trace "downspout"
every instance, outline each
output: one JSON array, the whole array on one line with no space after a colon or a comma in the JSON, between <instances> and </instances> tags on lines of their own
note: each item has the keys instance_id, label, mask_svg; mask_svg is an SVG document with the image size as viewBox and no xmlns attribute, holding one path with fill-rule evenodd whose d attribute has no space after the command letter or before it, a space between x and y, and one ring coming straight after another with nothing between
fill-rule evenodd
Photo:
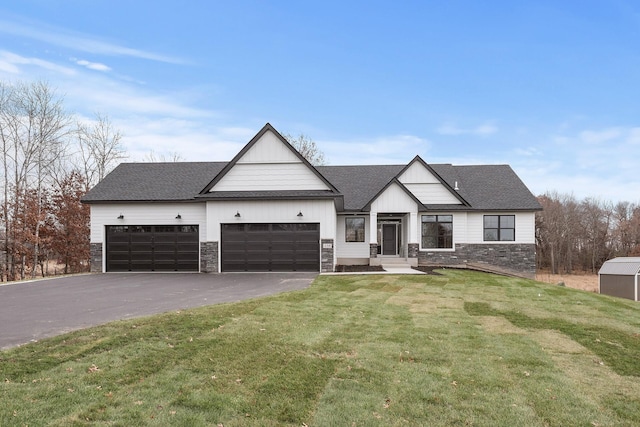
<instances>
[{"instance_id":1,"label":"downspout","mask_svg":"<svg viewBox=\"0 0 640 427\"><path fill-rule=\"evenodd\" d=\"M634 276L634 282L635 286L634 289L634 301L638 301L638 278L639 272L635 272L637 273Z\"/></svg>"}]
</instances>

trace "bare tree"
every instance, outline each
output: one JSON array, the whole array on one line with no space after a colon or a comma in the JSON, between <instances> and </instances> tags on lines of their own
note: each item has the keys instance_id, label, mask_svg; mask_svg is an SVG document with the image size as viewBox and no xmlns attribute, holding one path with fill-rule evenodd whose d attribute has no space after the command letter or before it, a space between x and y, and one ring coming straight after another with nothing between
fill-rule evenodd
<instances>
[{"instance_id":1,"label":"bare tree","mask_svg":"<svg viewBox=\"0 0 640 427\"><path fill-rule=\"evenodd\" d=\"M289 134L283 134L283 137L310 163L315 166L321 166L326 164L324 153L320 150L315 141L302 133L295 137Z\"/></svg>"},{"instance_id":2,"label":"bare tree","mask_svg":"<svg viewBox=\"0 0 640 427\"><path fill-rule=\"evenodd\" d=\"M154 150L151 150L144 156L143 161L152 163L179 162L186 160L180 153L176 152L172 152L167 155L154 153Z\"/></svg>"},{"instance_id":3,"label":"bare tree","mask_svg":"<svg viewBox=\"0 0 640 427\"><path fill-rule=\"evenodd\" d=\"M91 188L101 180L116 166L118 161L127 157L126 151L121 143L122 135L119 130L114 128L108 116L96 112L94 119L91 123L78 122L76 125L76 134L78 142L78 152L79 158L75 167L82 171L85 184L87 189Z\"/></svg>"}]
</instances>

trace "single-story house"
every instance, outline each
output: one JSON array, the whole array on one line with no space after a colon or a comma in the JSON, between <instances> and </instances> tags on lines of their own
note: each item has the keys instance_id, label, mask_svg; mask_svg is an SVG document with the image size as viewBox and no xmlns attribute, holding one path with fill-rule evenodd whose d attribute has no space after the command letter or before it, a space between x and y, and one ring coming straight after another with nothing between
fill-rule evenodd
<instances>
[{"instance_id":1,"label":"single-story house","mask_svg":"<svg viewBox=\"0 0 640 427\"><path fill-rule=\"evenodd\" d=\"M230 162L121 163L82 198L91 208L91 245L92 271L103 272L128 271L179 271L212 272L253 271L334 271L337 265L378 265L399 260L409 265L447 265L482 264L531 276L535 273L535 212L542 208L537 200L508 165L473 165L429 164L418 156L405 165L312 166L270 124L266 124Z\"/></svg>"},{"instance_id":2,"label":"single-story house","mask_svg":"<svg viewBox=\"0 0 640 427\"><path fill-rule=\"evenodd\" d=\"M599 293L638 301L639 294L638 290L640 270L640 257L618 257L607 261L603 264L598 273L599 279Z\"/></svg>"}]
</instances>

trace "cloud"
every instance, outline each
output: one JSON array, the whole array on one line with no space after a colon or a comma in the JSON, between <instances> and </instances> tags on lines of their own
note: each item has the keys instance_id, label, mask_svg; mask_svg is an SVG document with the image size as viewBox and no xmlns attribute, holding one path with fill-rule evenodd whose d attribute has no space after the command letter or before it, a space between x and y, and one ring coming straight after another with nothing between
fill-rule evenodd
<instances>
[{"instance_id":1,"label":"cloud","mask_svg":"<svg viewBox=\"0 0 640 427\"><path fill-rule=\"evenodd\" d=\"M590 144L600 144L612 141L620 137L624 130L620 128L614 127L595 131L591 130L587 130L583 131L579 134L579 138L585 143Z\"/></svg>"},{"instance_id":2,"label":"cloud","mask_svg":"<svg viewBox=\"0 0 640 427\"><path fill-rule=\"evenodd\" d=\"M64 29L47 25L40 22L22 23L18 16L11 20L4 19L0 19L0 33L4 33L31 39L52 45L93 54L100 54L112 56L126 56L161 62L180 64L185 63L182 59L128 47L102 40L87 34L74 32Z\"/></svg>"},{"instance_id":3,"label":"cloud","mask_svg":"<svg viewBox=\"0 0 640 427\"><path fill-rule=\"evenodd\" d=\"M77 73L71 68L62 66L42 59L22 56L5 50L0 50L0 70L12 74L22 74L22 69L19 65L34 66L49 71L51 71L68 76L73 76Z\"/></svg>"},{"instance_id":4,"label":"cloud","mask_svg":"<svg viewBox=\"0 0 640 427\"><path fill-rule=\"evenodd\" d=\"M487 136L495 133L499 130L496 126L491 123L485 123L473 128L462 128L452 123L448 122L442 125L436 130L438 134L445 135L466 135Z\"/></svg>"},{"instance_id":5,"label":"cloud","mask_svg":"<svg viewBox=\"0 0 640 427\"><path fill-rule=\"evenodd\" d=\"M78 60L74 58L71 59L77 64L85 67L89 69L99 71L105 72L112 71L110 67L104 64L100 63L92 62L85 60Z\"/></svg>"},{"instance_id":6,"label":"cloud","mask_svg":"<svg viewBox=\"0 0 640 427\"><path fill-rule=\"evenodd\" d=\"M361 139L342 141L316 141L319 147L325 154L325 156L330 164L339 164L335 162L337 158L340 164L403 164L407 163L418 154L422 155L427 152L431 145L430 141L413 135L402 134L398 135L375 137L370 140L365 140Z\"/></svg>"}]
</instances>

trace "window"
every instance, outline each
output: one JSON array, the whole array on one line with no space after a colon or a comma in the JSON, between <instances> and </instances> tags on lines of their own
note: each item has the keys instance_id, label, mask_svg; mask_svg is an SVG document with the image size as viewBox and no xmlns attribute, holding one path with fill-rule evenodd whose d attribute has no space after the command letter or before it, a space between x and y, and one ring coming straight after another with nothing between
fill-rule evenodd
<instances>
[{"instance_id":1,"label":"window","mask_svg":"<svg viewBox=\"0 0 640 427\"><path fill-rule=\"evenodd\" d=\"M484 215L484 241L515 241L515 215Z\"/></svg>"},{"instance_id":2,"label":"window","mask_svg":"<svg viewBox=\"0 0 640 427\"><path fill-rule=\"evenodd\" d=\"M453 248L452 236L453 226L453 219L452 215L422 215L422 248Z\"/></svg>"},{"instance_id":3,"label":"window","mask_svg":"<svg viewBox=\"0 0 640 427\"><path fill-rule=\"evenodd\" d=\"M345 242L365 242L365 218L345 218Z\"/></svg>"}]
</instances>

